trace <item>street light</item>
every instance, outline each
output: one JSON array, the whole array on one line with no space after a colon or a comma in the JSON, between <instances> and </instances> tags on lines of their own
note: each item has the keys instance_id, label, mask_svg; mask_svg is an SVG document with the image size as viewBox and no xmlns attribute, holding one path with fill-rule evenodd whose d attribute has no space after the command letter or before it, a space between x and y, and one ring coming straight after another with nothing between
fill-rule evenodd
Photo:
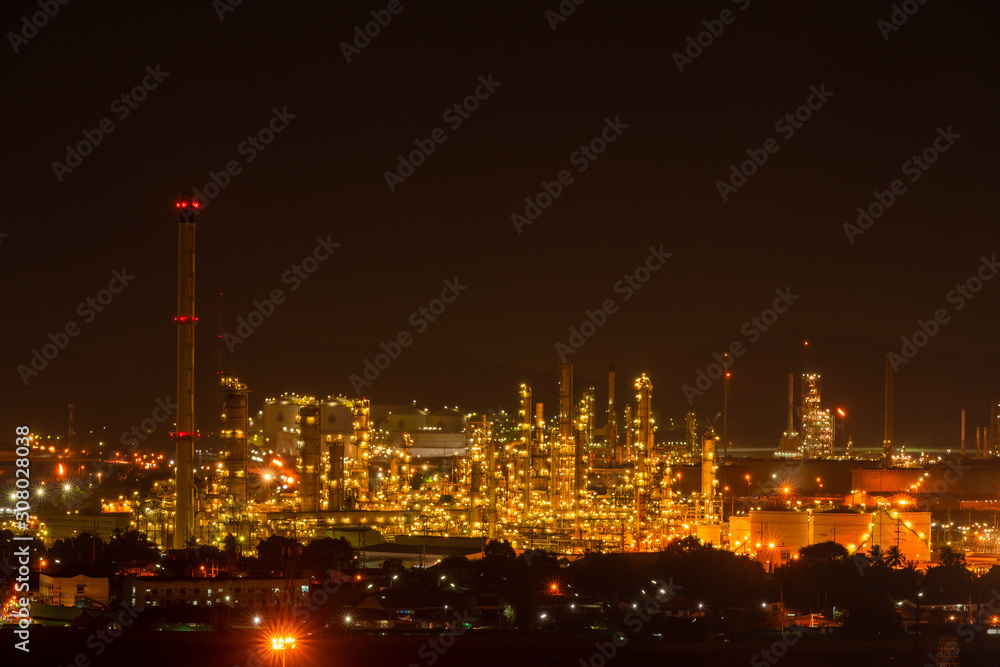
<instances>
[{"instance_id":1,"label":"street light","mask_svg":"<svg viewBox=\"0 0 1000 667\"><path fill-rule=\"evenodd\" d=\"M844 434L843 439L845 443L845 457L847 453L846 446L846 440L847 436L846 427L846 412L841 408L837 408L836 414L839 414L842 419L841 427ZM836 415L834 417L834 450L836 450Z\"/></svg>"},{"instance_id":2,"label":"street light","mask_svg":"<svg viewBox=\"0 0 1000 667\"><path fill-rule=\"evenodd\" d=\"M280 654L282 667L285 666L287 651L295 648L295 637L291 636L274 636L271 640L271 648Z\"/></svg>"}]
</instances>

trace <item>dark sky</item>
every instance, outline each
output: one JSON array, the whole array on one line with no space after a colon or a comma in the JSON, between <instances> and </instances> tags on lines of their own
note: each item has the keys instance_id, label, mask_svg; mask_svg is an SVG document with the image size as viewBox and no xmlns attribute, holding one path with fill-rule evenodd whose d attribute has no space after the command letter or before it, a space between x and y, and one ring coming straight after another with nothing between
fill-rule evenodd
<instances>
[{"instance_id":1,"label":"dark sky","mask_svg":"<svg viewBox=\"0 0 1000 667\"><path fill-rule=\"evenodd\" d=\"M632 397L631 380L647 370L661 415L682 415L689 407L682 388L735 340L747 346L732 370L730 429L734 443L775 442L784 426L785 375L809 370L822 373L827 406L843 406L859 447L881 445L883 358L940 308L949 319L896 375L896 441L914 446L955 446L963 405L971 427L984 424L1000 361L997 344L1000 280L989 281L960 311L947 294L999 251L995 227L998 93L994 3L926 2L886 39L877 22L891 20L892 3L774 1L678 3L586 1L553 30L545 13L558 2L408 2L348 64L340 47L387 2L279 3L245 0L220 21L216 2L68 3L15 52L8 34L4 59L6 214L0 226L0 274L7 294L0 374L0 442L11 441L15 423L63 433L67 402L76 404L77 431L105 433L109 441L153 412L156 399L175 395L176 193L204 185L232 159L241 169L198 217L198 422L204 431L217 427L216 370L235 373L251 386L255 402L285 392L353 395L350 378L403 330L414 340L364 392L375 402L514 408L518 382L528 380L554 413L556 345L608 298L618 309L574 355L577 391L593 383L604 406L607 362L617 363L619 396ZM233 354L218 355L217 337L276 288L287 298ZM81 330L26 387L17 369L71 321ZM844 227L898 178L906 191L852 244ZM384 174L439 127L448 138L391 192ZM716 184L771 137L779 148L724 202ZM565 169L574 179L520 234L511 218ZM53 165L107 117L115 128L60 182ZM319 236L341 246L294 292L281 275L314 251ZM468 288L422 333L409 318L455 278ZM90 323L76 309L124 267L135 278ZM672 255L629 300L614 285L661 246ZM753 343L742 329L786 288L799 299ZM628 125L582 173L571 155L600 134L608 118ZM441 114L476 91L481 75L501 84L454 130ZM295 116L252 161L240 144L271 122L275 108ZM932 145L940 130L953 132L948 149L913 182L903 164ZM775 122L806 103L813 87L832 93L791 136ZM168 73L127 116L116 99L148 78L146 67ZM724 30L679 72L673 55L707 27ZM22 17L40 11L34 2L4 3L3 31L23 31ZM716 382L693 405L707 417L721 410L721 387Z\"/></svg>"}]
</instances>

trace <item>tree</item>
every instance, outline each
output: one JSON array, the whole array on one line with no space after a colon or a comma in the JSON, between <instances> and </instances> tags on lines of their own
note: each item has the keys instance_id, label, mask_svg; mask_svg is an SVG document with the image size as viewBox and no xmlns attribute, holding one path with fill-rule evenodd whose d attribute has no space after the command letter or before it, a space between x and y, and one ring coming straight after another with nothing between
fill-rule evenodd
<instances>
[{"instance_id":1,"label":"tree","mask_svg":"<svg viewBox=\"0 0 1000 667\"><path fill-rule=\"evenodd\" d=\"M486 560L501 562L507 560L512 560L516 558L516 552L506 539L502 542L495 540L490 540L484 548L483 557Z\"/></svg>"},{"instance_id":2,"label":"tree","mask_svg":"<svg viewBox=\"0 0 1000 667\"><path fill-rule=\"evenodd\" d=\"M405 568L401 559L390 558L385 560L380 563L380 568L390 579L395 576L405 573Z\"/></svg>"},{"instance_id":3,"label":"tree","mask_svg":"<svg viewBox=\"0 0 1000 667\"><path fill-rule=\"evenodd\" d=\"M126 531L116 530L113 534L106 550L106 556L113 566L116 572L131 572L146 569L159 558L159 551L155 544L148 541L146 534L134 530Z\"/></svg>"},{"instance_id":4,"label":"tree","mask_svg":"<svg viewBox=\"0 0 1000 667\"><path fill-rule=\"evenodd\" d=\"M232 533L228 533L223 540L223 560L227 568L231 573L235 573L239 569L240 559L240 554L239 543L237 539Z\"/></svg>"},{"instance_id":5,"label":"tree","mask_svg":"<svg viewBox=\"0 0 1000 667\"><path fill-rule=\"evenodd\" d=\"M331 569L341 571L349 570L354 568L356 559L356 550L345 538L323 538L317 540L313 540L302 549L302 564L306 567L312 568L314 572L318 575Z\"/></svg>"},{"instance_id":6,"label":"tree","mask_svg":"<svg viewBox=\"0 0 1000 667\"><path fill-rule=\"evenodd\" d=\"M844 560L849 556L848 550L842 545L833 541L827 541L804 547L799 549L800 558L800 562L807 565L832 562Z\"/></svg>"},{"instance_id":7,"label":"tree","mask_svg":"<svg viewBox=\"0 0 1000 667\"><path fill-rule=\"evenodd\" d=\"M105 556L106 545L100 537L87 532L74 537L57 540L48 551L48 555L53 564L53 568L65 572L75 574L99 574L108 575L112 573L108 571L108 562ZM59 564L54 563L58 560Z\"/></svg>"},{"instance_id":8,"label":"tree","mask_svg":"<svg viewBox=\"0 0 1000 667\"><path fill-rule=\"evenodd\" d=\"M297 540L276 535L272 535L266 539L260 541L257 546L258 558L260 567L274 572L290 570L294 570L298 562L298 558L302 550L302 545Z\"/></svg>"},{"instance_id":9,"label":"tree","mask_svg":"<svg viewBox=\"0 0 1000 667\"><path fill-rule=\"evenodd\" d=\"M944 545L938 549L939 559L942 566L958 566L965 567L966 561L964 552L957 550L949 545Z\"/></svg>"},{"instance_id":10,"label":"tree","mask_svg":"<svg viewBox=\"0 0 1000 667\"><path fill-rule=\"evenodd\" d=\"M883 564L885 561L885 553L879 544L875 544L870 548L868 557L873 563L875 565Z\"/></svg>"},{"instance_id":11,"label":"tree","mask_svg":"<svg viewBox=\"0 0 1000 667\"><path fill-rule=\"evenodd\" d=\"M906 560L901 549L896 545L892 545L883 554L882 559L889 567L896 569L904 566Z\"/></svg>"}]
</instances>

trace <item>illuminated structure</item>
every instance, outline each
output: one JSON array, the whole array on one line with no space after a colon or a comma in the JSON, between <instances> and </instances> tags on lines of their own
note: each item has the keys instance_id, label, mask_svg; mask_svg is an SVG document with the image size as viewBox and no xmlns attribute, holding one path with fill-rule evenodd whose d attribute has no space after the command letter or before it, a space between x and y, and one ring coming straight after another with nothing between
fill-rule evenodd
<instances>
[{"instance_id":1,"label":"illuminated structure","mask_svg":"<svg viewBox=\"0 0 1000 667\"><path fill-rule=\"evenodd\" d=\"M526 384L520 384L520 405L518 414L521 433L519 465L520 469L521 495L521 523L527 525L532 508L533 472L533 448L531 414L532 396L531 387Z\"/></svg>"},{"instance_id":2,"label":"illuminated structure","mask_svg":"<svg viewBox=\"0 0 1000 667\"><path fill-rule=\"evenodd\" d=\"M255 532L256 516L249 492L248 453L249 420L249 389L234 376L221 376L219 390L223 398L222 429L220 433L222 444L220 453L219 476L216 492L210 498L210 509L214 515L212 537L233 533L245 551L249 549Z\"/></svg>"},{"instance_id":3,"label":"illuminated structure","mask_svg":"<svg viewBox=\"0 0 1000 667\"><path fill-rule=\"evenodd\" d=\"M595 429L595 390L591 386L574 396L571 365L559 366L559 414L546 423L543 403L534 403L531 386L520 384L518 414L464 415L450 408L429 413L412 406L383 406L376 425L368 399L322 399L292 394L266 401L261 430L255 432L247 409L248 389L234 377L223 377L220 386L224 406L220 462L200 468L209 503L197 508L193 541L219 545L230 533L239 537L244 553L253 548L258 535L276 534L306 540L348 530L359 537L372 528L380 535L460 536L509 540L518 548L540 547L563 553L603 550L654 551L697 524L698 536L717 543L719 531L714 432L709 433L699 452L705 467L702 491L677 505L672 491L674 462L689 459L688 453L657 442L650 377L642 375L634 381L635 401L625 406L625 433L620 435L616 426L614 396L609 396L607 426ZM410 457L414 441L407 428L436 432L463 424L464 450L455 455L450 448L414 464ZM684 423L687 438L694 425L693 415ZM609 373L609 391L614 389L614 372Z\"/></svg>"},{"instance_id":4,"label":"illuminated structure","mask_svg":"<svg viewBox=\"0 0 1000 667\"><path fill-rule=\"evenodd\" d=\"M715 460L718 440L713 429L709 429L704 435L701 460L701 501L705 515L712 515L714 511L714 506L718 482L716 478L717 465Z\"/></svg>"},{"instance_id":5,"label":"illuminated structure","mask_svg":"<svg viewBox=\"0 0 1000 667\"><path fill-rule=\"evenodd\" d=\"M495 539L497 534L497 513L498 491L497 478L499 473L496 448L492 433L493 424L484 417L481 422L470 422L467 426L467 483L469 490L469 522L474 532L480 532L491 539Z\"/></svg>"},{"instance_id":6,"label":"illuminated structure","mask_svg":"<svg viewBox=\"0 0 1000 667\"><path fill-rule=\"evenodd\" d=\"M779 441L779 445L777 455L783 457L802 456L802 439L799 433L795 431L794 418L794 374L788 373L788 387L787 424L786 429Z\"/></svg>"},{"instance_id":7,"label":"illuminated structure","mask_svg":"<svg viewBox=\"0 0 1000 667\"><path fill-rule=\"evenodd\" d=\"M832 417L829 409L822 409L821 404L821 381L820 374L802 374L801 392L802 408L802 443L801 447L802 455L806 458L830 458L833 454L833 436Z\"/></svg>"},{"instance_id":8,"label":"illuminated structure","mask_svg":"<svg viewBox=\"0 0 1000 667\"><path fill-rule=\"evenodd\" d=\"M885 406L884 429L883 452L883 467L892 467L894 454L893 443L893 425L892 421L893 415L893 389L892 385L893 371L888 353L885 364Z\"/></svg>"},{"instance_id":9,"label":"illuminated structure","mask_svg":"<svg viewBox=\"0 0 1000 667\"><path fill-rule=\"evenodd\" d=\"M605 442L606 454L615 465L622 465L623 457L618 438L618 427L617 414L615 406L615 376L614 363L609 365L609 396L607 422L605 430Z\"/></svg>"},{"instance_id":10,"label":"illuminated structure","mask_svg":"<svg viewBox=\"0 0 1000 667\"><path fill-rule=\"evenodd\" d=\"M300 406L297 418L300 436L299 496L302 512L314 512L327 508L327 498L321 493L322 483L326 476L320 449L321 440L320 433L320 407L314 404Z\"/></svg>"},{"instance_id":11,"label":"illuminated structure","mask_svg":"<svg viewBox=\"0 0 1000 667\"><path fill-rule=\"evenodd\" d=\"M175 509L173 549L183 549L194 536L194 516L195 494L193 481L194 471L194 445L196 437L194 418L194 327L197 321L195 314L195 216L200 205L192 192L182 192L175 205L179 215L178 240L178 296L176 321L178 329L177 344L177 381L176 464Z\"/></svg>"},{"instance_id":12,"label":"illuminated structure","mask_svg":"<svg viewBox=\"0 0 1000 667\"><path fill-rule=\"evenodd\" d=\"M697 452L698 446L698 429L696 413L692 410L687 413L685 420L685 436L686 450L684 454L693 455Z\"/></svg>"},{"instance_id":13,"label":"illuminated structure","mask_svg":"<svg viewBox=\"0 0 1000 667\"><path fill-rule=\"evenodd\" d=\"M634 534L636 541L641 542L647 529L647 509L650 493L650 457L653 447L653 438L651 406L652 382L643 374L635 383L637 407L636 427L637 437L633 458L634 464L635 513Z\"/></svg>"},{"instance_id":14,"label":"illuminated structure","mask_svg":"<svg viewBox=\"0 0 1000 667\"><path fill-rule=\"evenodd\" d=\"M368 467L370 456L369 450L371 433L370 422L370 402L366 399L361 399L353 404L353 436L345 460L345 500L347 509L358 509L368 504L370 500L370 472Z\"/></svg>"}]
</instances>

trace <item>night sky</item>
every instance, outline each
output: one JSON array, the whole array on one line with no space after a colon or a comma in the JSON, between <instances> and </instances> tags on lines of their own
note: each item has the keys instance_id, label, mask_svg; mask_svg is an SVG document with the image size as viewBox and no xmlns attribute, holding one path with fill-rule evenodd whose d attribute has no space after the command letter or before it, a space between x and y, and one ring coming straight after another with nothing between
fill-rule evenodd
<instances>
[{"instance_id":1,"label":"night sky","mask_svg":"<svg viewBox=\"0 0 1000 667\"><path fill-rule=\"evenodd\" d=\"M6 212L0 225L0 272L7 296L0 373L0 442L12 442L15 424L64 433L67 403L75 403L77 433L95 432L110 441L151 414L158 398L175 396L177 192L191 188L214 193L198 220L198 424L206 432L218 427L217 371L236 374L253 389L252 405L283 392L355 395L350 378L403 331L413 340L362 392L376 403L516 409L518 382L529 381L550 415L555 413L557 345L610 298L615 311L573 355L576 393L592 383L605 406L607 363L617 364L619 399L632 398L631 380L649 372L661 420L689 410L684 389L736 340L745 347L731 369L730 432L734 445L775 445L784 427L786 373L821 372L826 406L844 408L858 448L881 446L884 358L941 308L945 322L895 374L896 441L916 447L958 446L960 408L967 407L970 431L985 423L1000 364L997 343L1000 280L987 280L970 301L950 294L1000 251L996 230L997 93L996 4L909 0L895 17L892 2L762 2L642 3L589 0L556 21L559 3L402 1L393 15L385 2L275 3L247 0L225 12L223 2L69 2L35 32L21 24L38 3L4 2L2 26L7 35L4 62ZM286 300L230 353L218 340L276 289ZM26 386L18 369L70 322L80 331ZM440 127L445 138L402 182L384 175ZM286 272L313 254L319 237L339 245L298 287ZM77 308L123 270L134 278L99 313ZM561 193L528 225L511 220L551 184L565 171ZM660 247L671 255L628 300L622 284ZM447 279L467 287L430 323L410 315L439 297ZM66 151L102 125L114 128L69 172ZM765 332L752 325L785 289L798 298ZM876 197L896 200L867 229L845 230ZM719 187L749 155L768 158L735 191ZM716 381L692 405L707 418L722 410L722 386ZM374 12L392 19L361 49L347 48ZM578 152L603 132L615 139L591 159ZM273 122L280 130L258 149L246 141ZM235 171L224 188L204 187L232 161ZM939 138L935 163L907 167ZM480 90L466 118L447 111ZM802 123L782 120L812 100ZM140 102L120 99L145 80ZM150 445L167 448L167 428Z\"/></svg>"}]
</instances>

